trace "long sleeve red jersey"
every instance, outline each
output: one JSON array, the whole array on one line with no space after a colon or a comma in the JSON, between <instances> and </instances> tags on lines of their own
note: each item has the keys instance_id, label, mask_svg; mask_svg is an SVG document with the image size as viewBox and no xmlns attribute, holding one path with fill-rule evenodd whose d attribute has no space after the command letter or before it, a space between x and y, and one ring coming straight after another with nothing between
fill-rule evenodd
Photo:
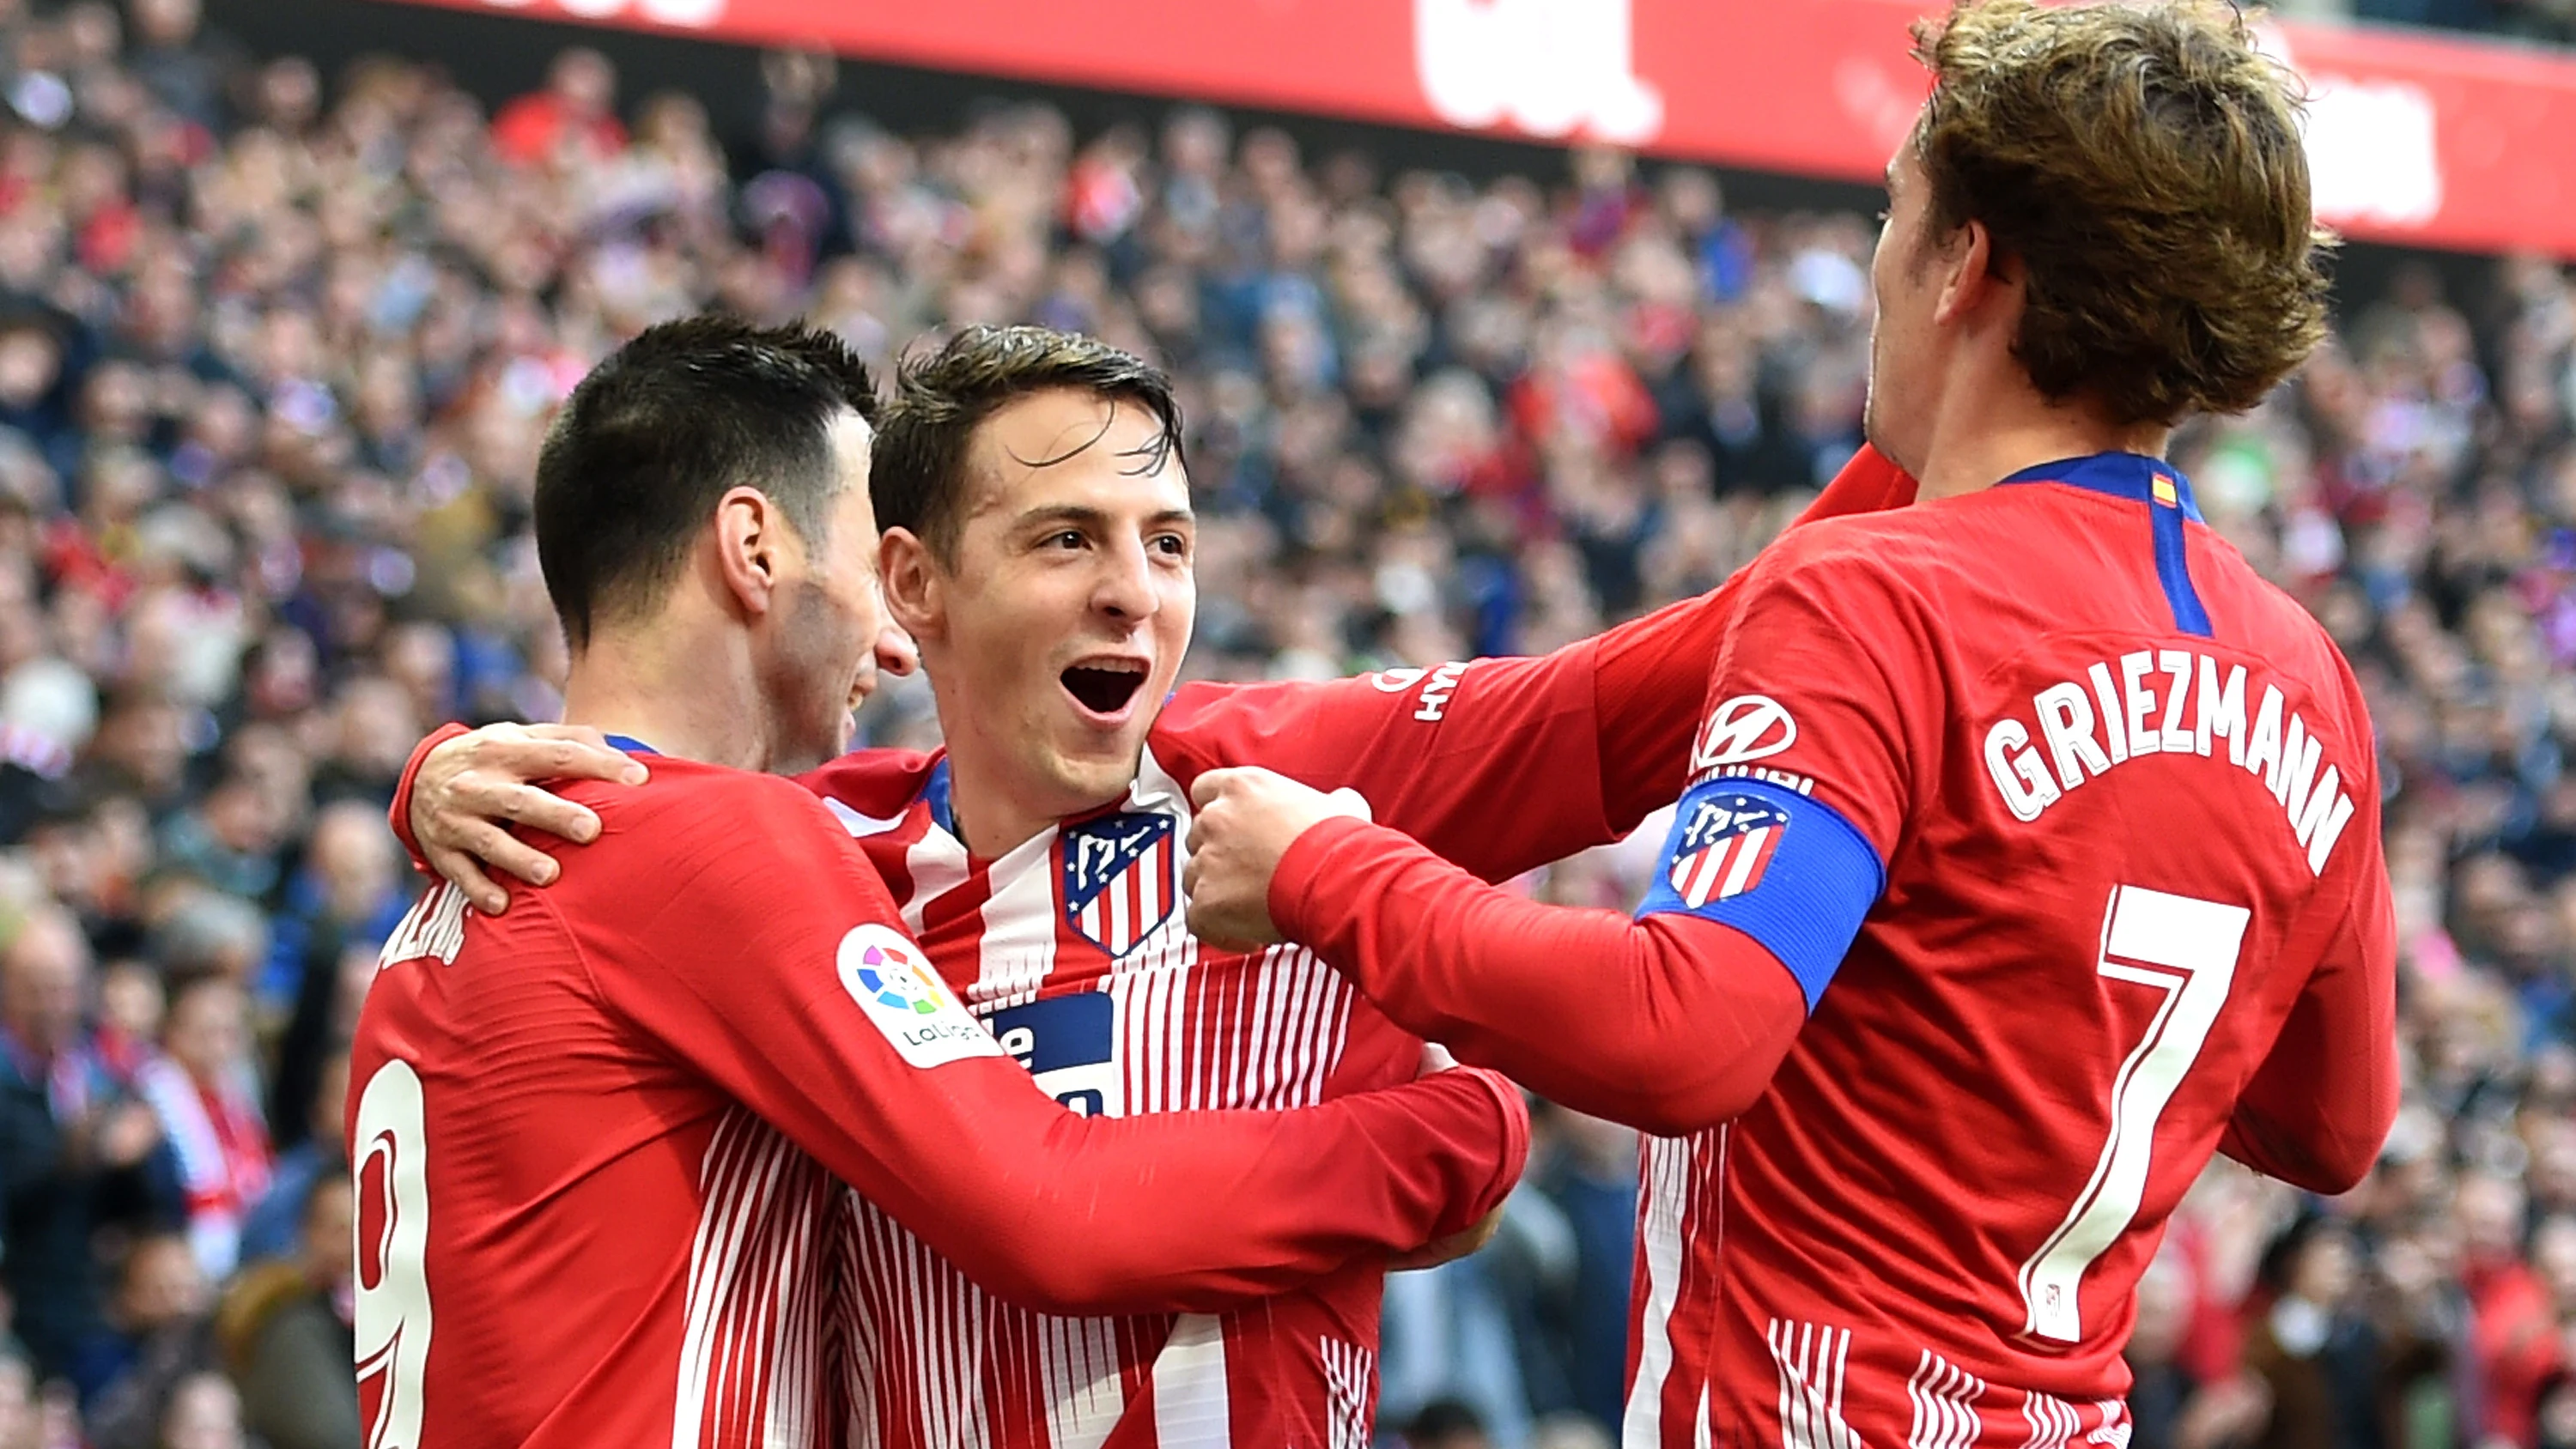
<instances>
[{"instance_id":1,"label":"long sleeve red jersey","mask_svg":"<svg viewBox=\"0 0 2576 1449\"><path fill-rule=\"evenodd\" d=\"M956 1001L907 935L873 868L825 807L793 783L663 757L643 788L573 787L604 823L596 843L566 849L564 878L497 919L469 912L452 886L424 896L387 945L357 1031L348 1135L359 1186L359 1368L371 1446L554 1444L796 1445L873 1441L874 1405L853 1397L852 1326L873 1310L853 1273L869 1214L883 1214L1007 1300L1048 1312L1203 1309L1287 1288L1463 1228L1509 1189L1527 1144L1519 1096L1487 1073L1450 1073L1288 1114L1190 1113L1149 1121L1082 1118L1053 1102Z\"/></svg>"},{"instance_id":2,"label":"long sleeve red jersey","mask_svg":"<svg viewBox=\"0 0 2576 1449\"><path fill-rule=\"evenodd\" d=\"M2357 685L2322 628L2198 522L2185 480L2155 459L2108 454L2039 468L1980 494L1801 530L1757 563L1712 669L1707 713L1661 875L1638 918L1543 908L1494 893L1387 829L1339 819L1310 830L1284 858L1270 896L1279 927L1340 966L1396 1021L1575 1105L1663 1132L1647 1150L1626 1437L1631 1448L1717 1443L1944 1448L2121 1441L2132 1291L2175 1204L2215 1150L2316 1190L2341 1190L2365 1172L2396 1109L2392 933L2373 742Z\"/></svg>"}]
</instances>

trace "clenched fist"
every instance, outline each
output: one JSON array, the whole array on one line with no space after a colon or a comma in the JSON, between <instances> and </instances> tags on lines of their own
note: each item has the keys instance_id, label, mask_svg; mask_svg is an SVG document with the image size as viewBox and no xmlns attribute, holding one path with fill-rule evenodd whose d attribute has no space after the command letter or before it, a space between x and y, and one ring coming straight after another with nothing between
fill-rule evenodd
<instances>
[{"instance_id":1,"label":"clenched fist","mask_svg":"<svg viewBox=\"0 0 2576 1449\"><path fill-rule=\"evenodd\" d=\"M1281 859L1300 834L1319 821L1336 816L1369 817L1367 802L1353 790L1338 790L1329 795L1257 766L1213 770L1196 778L1191 791L1197 814L1187 843L1190 855L1183 882L1190 930L1204 942L1226 949L1249 949L1282 940L1268 910L1268 889Z\"/></svg>"}]
</instances>

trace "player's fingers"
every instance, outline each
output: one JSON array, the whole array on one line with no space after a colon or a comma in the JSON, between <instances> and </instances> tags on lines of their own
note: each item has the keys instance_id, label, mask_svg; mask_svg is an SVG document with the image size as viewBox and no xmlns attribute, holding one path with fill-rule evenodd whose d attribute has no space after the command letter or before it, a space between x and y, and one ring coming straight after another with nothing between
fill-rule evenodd
<instances>
[{"instance_id":1,"label":"player's fingers","mask_svg":"<svg viewBox=\"0 0 2576 1449\"><path fill-rule=\"evenodd\" d=\"M583 843L595 838L599 826L595 814L584 807L508 775L485 775L461 776L449 789L445 812L451 822L447 842L490 860L478 844L468 844L462 837L496 821L522 824Z\"/></svg>"},{"instance_id":2,"label":"player's fingers","mask_svg":"<svg viewBox=\"0 0 2576 1449\"><path fill-rule=\"evenodd\" d=\"M601 827L597 815L588 808L534 785L518 784L496 790L496 810L492 813L501 818L581 844L595 840Z\"/></svg>"},{"instance_id":3,"label":"player's fingers","mask_svg":"<svg viewBox=\"0 0 2576 1449\"><path fill-rule=\"evenodd\" d=\"M1204 809L1251 772L1246 767L1225 767L1204 772L1192 782L1192 798L1195 805Z\"/></svg>"},{"instance_id":4,"label":"player's fingers","mask_svg":"<svg viewBox=\"0 0 2576 1449\"><path fill-rule=\"evenodd\" d=\"M425 848L424 854L432 869L463 892L471 904L486 915L497 916L505 913L507 905L507 890L492 880L472 857L453 850Z\"/></svg>"},{"instance_id":5,"label":"player's fingers","mask_svg":"<svg viewBox=\"0 0 2576 1449\"><path fill-rule=\"evenodd\" d=\"M562 737L535 737L524 739L495 741L481 763L485 770L523 781L546 779L592 779L631 784L642 783L645 768L632 757L607 745L603 739L586 740Z\"/></svg>"},{"instance_id":6,"label":"player's fingers","mask_svg":"<svg viewBox=\"0 0 2576 1449\"><path fill-rule=\"evenodd\" d=\"M537 723L520 727L527 737L538 739L578 741L610 749L605 733L594 726L557 723Z\"/></svg>"},{"instance_id":7,"label":"player's fingers","mask_svg":"<svg viewBox=\"0 0 2576 1449\"><path fill-rule=\"evenodd\" d=\"M460 847L486 867L533 885L542 886L551 884L561 869L552 857L488 822L478 822L474 828L466 832Z\"/></svg>"}]
</instances>

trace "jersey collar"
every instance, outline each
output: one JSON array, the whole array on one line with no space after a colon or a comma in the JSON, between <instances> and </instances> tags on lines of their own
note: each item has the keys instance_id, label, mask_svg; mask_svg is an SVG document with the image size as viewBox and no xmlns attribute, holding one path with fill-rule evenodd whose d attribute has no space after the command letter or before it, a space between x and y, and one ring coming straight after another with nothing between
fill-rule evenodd
<instances>
[{"instance_id":1,"label":"jersey collar","mask_svg":"<svg viewBox=\"0 0 2576 1449\"><path fill-rule=\"evenodd\" d=\"M951 771L949 759L943 754L933 766L923 786L922 797L928 805L933 822L943 831L954 837L958 835L953 807Z\"/></svg>"},{"instance_id":2,"label":"jersey collar","mask_svg":"<svg viewBox=\"0 0 2576 1449\"><path fill-rule=\"evenodd\" d=\"M659 755L659 751L632 737L618 734L609 734L604 737L610 747L629 754Z\"/></svg>"},{"instance_id":3,"label":"jersey collar","mask_svg":"<svg viewBox=\"0 0 2576 1449\"><path fill-rule=\"evenodd\" d=\"M2204 522L2186 477L2163 460L2127 452L2108 452L2042 463L1999 480L2001 484L2056 483L2140 503L2177 509L2186 520Z\"/></svg>"}]
</instances>

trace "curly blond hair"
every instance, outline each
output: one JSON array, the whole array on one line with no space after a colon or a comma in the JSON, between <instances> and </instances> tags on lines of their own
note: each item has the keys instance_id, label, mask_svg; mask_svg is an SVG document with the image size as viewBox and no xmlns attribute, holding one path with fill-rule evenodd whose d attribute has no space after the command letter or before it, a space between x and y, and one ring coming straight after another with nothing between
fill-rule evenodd
<instances>
[{"instance_id":1,"label":"curly blond hair","mask_svg":"<svg viewBox=\"0 0 2576 1449\"><path fill-rule=\"evenodd\" d=\"M1985 226L1997 251L2026 269L2026 306L2014 352L2044 396L2092 401L2119 423L2174 422L2193 411L2240 412L2253 406L2325 338L2328 285L2321 266L2332 240L2314 228L2295 77L2257 51L2244 16L2219 0L2159 0L2043 8L2026 0L1958 0L1947 17L1914 26L1915 55L1934 75L1934 88L1912 139L1930 187L1932 235L1947 238L1972 219Z\"/></svg>"}]
</instances>

